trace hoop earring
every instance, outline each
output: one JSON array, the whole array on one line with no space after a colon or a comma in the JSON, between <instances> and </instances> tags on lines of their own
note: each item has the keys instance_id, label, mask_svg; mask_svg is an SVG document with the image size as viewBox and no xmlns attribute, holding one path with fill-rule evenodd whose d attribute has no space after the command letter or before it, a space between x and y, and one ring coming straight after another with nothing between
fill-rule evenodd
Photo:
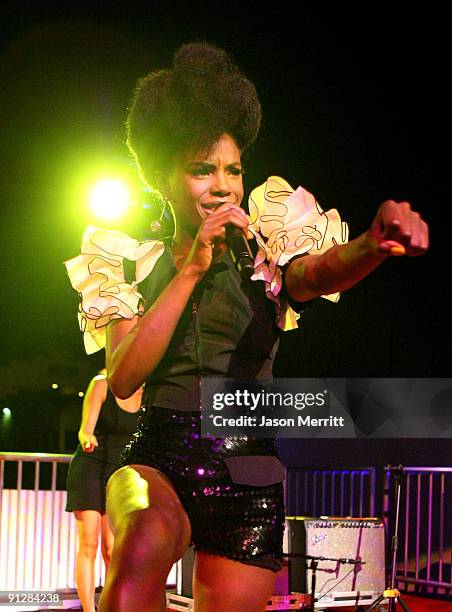
<instances>
[{"instance_id":1,"label":"hoop earring","mask_svg":"<svg viewBox=\"0 0 452 612\"><path fill-rule=\"evenodd\" d=\"M151 193L152 198L160 209L160 213L159 217L153 220L150 225L150 231L153 239L160 240L172 240L175 234L175 217L173 207L169 199L158 190L153 190Z\"/></svg>"}]
</instances>

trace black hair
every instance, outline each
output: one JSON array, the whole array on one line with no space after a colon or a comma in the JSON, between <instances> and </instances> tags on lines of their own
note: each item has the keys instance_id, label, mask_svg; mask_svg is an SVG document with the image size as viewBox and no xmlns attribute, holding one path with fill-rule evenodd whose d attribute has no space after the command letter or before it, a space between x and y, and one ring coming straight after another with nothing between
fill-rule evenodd
<instances>
[{"instance_id":1,"label":"black hair","mask_svg":"<svg viewBox=\"0 0 452 612\"><path fill-rule=\"evenodd\" d=\"M130 106L127 121L127 142L129 149L134 156L144 179L150 185L155 184L155 172L168 170L175 155L190 148L200 150L209 148L224 133L231 135L242 153L253 143L258 133L261 121L261 107L254 85L243 75L226 52L211 44L199 42L182 45L175 53L172 68L153 72L139 81Z\"/></svg>"}]
</instances>

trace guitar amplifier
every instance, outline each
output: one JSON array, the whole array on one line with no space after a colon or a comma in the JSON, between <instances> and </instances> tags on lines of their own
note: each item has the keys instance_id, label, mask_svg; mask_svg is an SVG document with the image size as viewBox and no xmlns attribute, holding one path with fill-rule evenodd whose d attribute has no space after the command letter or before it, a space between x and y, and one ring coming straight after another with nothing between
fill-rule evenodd
<instances>
[{"instance_id":1,"label":"guitar amplifier","mask_svg":"<svg viewBox=\"0 0 452 612\"><path fill-rule=\"evenodd\" d=\"M385 532L383 520L375 518L348 518L322 517L318 518L298 517L286 517L286 526L284 542L284 552L289 555L289 580L288 591L292 593L312 593L314 584L315 609L324 609L344 606L369 605L385 590Z\"/></svg>"}]
</instances>

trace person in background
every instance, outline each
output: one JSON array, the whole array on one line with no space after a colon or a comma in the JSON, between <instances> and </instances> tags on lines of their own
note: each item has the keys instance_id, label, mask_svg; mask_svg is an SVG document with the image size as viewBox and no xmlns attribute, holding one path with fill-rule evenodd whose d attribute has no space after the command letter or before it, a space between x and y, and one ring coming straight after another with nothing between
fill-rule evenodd
<instances>
[{"instance_id":1,"label":"person in background","mask_svg":"<svg viewBox=\"0 0 452 612\"><path fill-rule=\"evenodd\" d=\"M84 612L95 612L95 561L100 536L102 554L107 572L109 566L113 544L113 537L106 512L105 486L109 475L119 464L121 451L135 431L138 412L141 406L142 390L141 386L128 400L121 400L115 397L108 388L106 369L103 369L91 380L84 396L81 425L78 434L79 443L70 465L67 478L67 500L66 511L74 513L77 527L78 543L76 562L76 581L79 598Z\"/></svg>"}]
</instances>

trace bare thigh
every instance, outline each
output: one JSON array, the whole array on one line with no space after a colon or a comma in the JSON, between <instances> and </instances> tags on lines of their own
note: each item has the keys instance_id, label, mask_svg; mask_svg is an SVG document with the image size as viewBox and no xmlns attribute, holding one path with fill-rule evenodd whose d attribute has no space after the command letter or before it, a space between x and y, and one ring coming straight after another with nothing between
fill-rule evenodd
<instances>
[{"instance_id":1,"label":"bare thigh","mask_svg":"<svg viewBox=\"0 0 452 612\"><path fill-rule=\"evenodd\" d=\"M273 592L276 575L272 570L246 564L219 556L198 552L196 556L194 572L194 596L196 604L196 612L229 612L234 611L259 612L264 611L267 603Z\"/></svg>"},{"instance_id":2,"label":"bare thigh","mask_svg":"<svg viewBox=\"0 0 452 612\"><path fill-rule=\"evenodd\" d=\"M154 554L161 554L162 545L165 544L165 556L169 563L174 563L183 555L190 541L191 529L188 517L174 488L169 479L156 469L142 465L131 465L120 468L110 478L107 487L107 512L115 539L113 563L119 554L125 561L131 557L126 550L130 545L135 557L144 561Z\"/></svg>"}]
</instances>

